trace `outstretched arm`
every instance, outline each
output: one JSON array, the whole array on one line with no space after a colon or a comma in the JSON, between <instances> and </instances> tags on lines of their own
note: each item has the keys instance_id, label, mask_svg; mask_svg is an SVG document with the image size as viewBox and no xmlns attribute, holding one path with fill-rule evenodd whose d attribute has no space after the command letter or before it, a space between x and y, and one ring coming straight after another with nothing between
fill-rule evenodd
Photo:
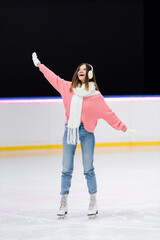
<instances>
[{"instance_id":1,"label":"outstretched arm","mask_svg":"<svg viewBox=\"0 0 160 240\"><path fill-rule=\"evenodd\" d=\"M62 79L49 69L43 64L42 65L40 61L37 57L37 55L34 51L34 53L32 53L32 58L33 62L36 67L39 67L39 69L44 75L44 76L57 91L61 94L65 87L65 86L69 84L69 82L64 80L65 79Z\"/></svg>"},{"instance_id":2,"label":"outstretched arm","mask_svg":"<svg viewBox=\"0 0 160 240\"><path fill-rule=\"evenodd\" d=\"M102 95L102 98L100 100L100 104L98 110L98 114L99 114L98 118L101 118L105 120L109 125L117 130L121 130L122 131L126 134L129 134L136 133L136 130L128 128L118 117L109 107L106 103Z\"/></svg>"},{"instance_id":3,"label":"outstretched arm","mask_svg":"<svg viewBox=\"0 0 160 240\"><path fill-rule=\"evenodd\" d=\"M101 97L99 106L98 110L98 114L99 116L98 118L104 119L110 126L117 130L120 130L124 132L127 130L127 127L118 117L109 107L106 103L102 95L102 99Z\"/></svg>"}]
</instances>

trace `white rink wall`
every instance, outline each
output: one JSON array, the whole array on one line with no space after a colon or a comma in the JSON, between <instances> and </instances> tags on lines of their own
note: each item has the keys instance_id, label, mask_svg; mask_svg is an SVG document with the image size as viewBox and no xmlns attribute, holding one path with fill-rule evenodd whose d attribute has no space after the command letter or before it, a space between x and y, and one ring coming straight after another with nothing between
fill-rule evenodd
<instances>
[{"instance_id":1,"label":"white rink wall","mask_svg":"<svg viewBox=\"0 0 160 240\"><path fill-rule=\"evenodd\" d=\"M39 101L35 99L31 100L27 99L26 101L15 100L0 100L0 147L19 146L51 145L62 144L63 132L64 132L65 114L62 99L40 99ZM128 135L120 131L114 129L103 120L99 120L95 131L96 143L130 142L143 142L160 141L160 97L149 97L151 98L143 97L144 98L137 97L133 98L129 97L129 98L124 97L122 98L105 98L108 105L116 114L128 127L136 130L136 133Z\"/></svg>"}]
</instances>

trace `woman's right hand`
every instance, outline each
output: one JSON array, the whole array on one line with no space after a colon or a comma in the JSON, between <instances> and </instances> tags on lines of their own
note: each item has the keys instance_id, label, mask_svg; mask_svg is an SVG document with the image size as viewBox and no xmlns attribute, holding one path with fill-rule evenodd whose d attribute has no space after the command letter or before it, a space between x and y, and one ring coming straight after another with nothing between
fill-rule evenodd
<instances>
[{"instance_id":1,"label":"woman's right hand","mask_svg":"<svg viewBox=\"0 0 160 240\"><path fill-rule=\"evenodd\" d=\"M32 52L32 58L33 62L36 67L39 67L41 63L40 62L38 58L37 59L37 55L35 51L33 54Z\"/></svg>"}]
</instances>

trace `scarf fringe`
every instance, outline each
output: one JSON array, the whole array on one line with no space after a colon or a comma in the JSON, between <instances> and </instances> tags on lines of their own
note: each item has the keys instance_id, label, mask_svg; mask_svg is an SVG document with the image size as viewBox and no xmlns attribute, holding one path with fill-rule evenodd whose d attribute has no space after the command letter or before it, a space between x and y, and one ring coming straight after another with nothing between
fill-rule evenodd
<instances>
[{"instance_id":1,"label":"scarf fringe","mask_svg":"<svg viewBox=\"0 0 160 240\"><path fill-rule=\"evenodd\" d=\"M77 145L76 144L78 143L79 137L79 127L77 128L72 128L68 127L67 136L67 144Z\"/></svg>"}]
</instances>

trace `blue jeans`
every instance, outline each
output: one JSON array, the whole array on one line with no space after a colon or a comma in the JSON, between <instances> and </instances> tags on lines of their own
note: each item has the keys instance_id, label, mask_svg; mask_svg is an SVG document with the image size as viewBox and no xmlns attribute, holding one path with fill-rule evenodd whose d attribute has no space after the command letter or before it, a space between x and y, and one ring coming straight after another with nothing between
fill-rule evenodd
<instances>
[{"instance_id":1,"label":"blue jeans","mask_svg":"<svg viewBox=\"0 0 160 240\"><path fill-rule=\"evenodd\" d=\"M94 155L95 139L94 133L88 132L88 131L84 129L83 123L81 123L79 127L79 138L81 146L82 152L82 156L84 172L85 177L87 181L88 190L89 194L93 194L97 192L97 186L93 163L94 160L93 155ZM74 162L74 158L76 147L78 145L75 145L67 144L67 134L68 126L69 125L65 124L65 130L63 138L63 159L62 163L63 167L61 179L61 190L60 195L69 194L69 190L71 185L71 181L73 170Z\"/></svg>"}]
</instances>

